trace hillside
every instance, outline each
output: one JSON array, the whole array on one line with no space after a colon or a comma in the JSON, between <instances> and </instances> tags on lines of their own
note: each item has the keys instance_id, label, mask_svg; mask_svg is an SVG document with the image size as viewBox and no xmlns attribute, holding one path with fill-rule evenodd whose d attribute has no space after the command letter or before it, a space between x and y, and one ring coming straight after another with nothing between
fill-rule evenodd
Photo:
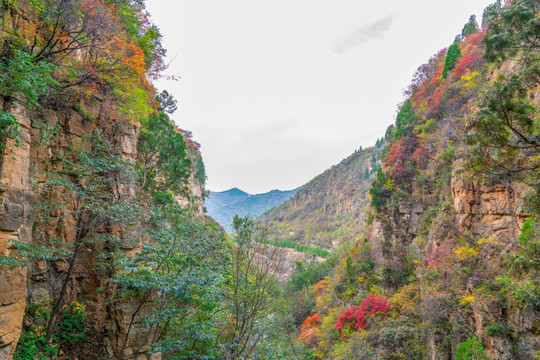
<instances>
[{"instance_id":1,"label":"hillside","mask_svg":"<svg viewBox=\"0 0 540 360\"><path fill-rule=\"evenodd\" d=\"M235 215L242 217L248 216L252 217L256 217L271 209L289 199L299 190L297 189L286 191L274 190L261 194L249 194L237 188L233 188L222 192L213 192L211 191L206 201L206 206L207 214L215 220L225 228L227 232L232 233L232 220Z\"/></svg>"},{"instance_id":2,"label":"hillside","mask_svg":"<svg viewBox=\"0 0 540 360\"><path fill-rule=\"evenodd\" d=\"M480 28L473 16L450 46L434 56L416 72L381 155L382 168L370 186L366 226L357 226L354 230L335 227L335 231L359 235L352 246L329 261L333 271L320 272L320 266L299 267L292 277L296 287L294 313L300 328L299 339L320 359L535 359L540 351L539 254L540 144L539 140L540 74L540 22L538 1L509 1L503 6L498 2L486 8ZM285 211L269 220L276 220L282 226L302 216L302 223L326 221L319 213L324 200L306 209L299 205L295 214L292 201L281 206ZM339 183L325 191L338 195L345 184Z\"/></svg>"},{"instance_id":3,"label":"hillside","mask_svg":"<svg viewBox=\"0 0 540 360\"><path fill-rule=\"evenodd\" d=\"M369 204L368 192L372 181L381 165L380 158L384 143L383 139L377 141L377 146L359 150L324 172L307 183L289 200L260 217L262 222L269 225L269 238L275 241L293 241L299 244L329 250L344 244L350 244L360 236L365 226Z\"/></svg>"}]
</instances>

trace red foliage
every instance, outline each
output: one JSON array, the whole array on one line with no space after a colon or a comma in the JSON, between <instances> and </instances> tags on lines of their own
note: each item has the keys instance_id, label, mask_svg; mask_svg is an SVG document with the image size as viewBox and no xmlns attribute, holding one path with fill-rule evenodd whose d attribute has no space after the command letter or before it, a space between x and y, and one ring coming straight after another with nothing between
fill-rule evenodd
<instances>
[{"instance_id":1,"label":"red foliage","mask_svg":"<svg viewBox=\"0 0 540 360\"><path fill-rule=\"evenodd\" d=\"M177 126L175 126L175 130L180 134L183 136L185 142L187 147L193 149L198 153L200 153L200 144L196 141L193 140L192 137L193 136L191 132L180 128Z\"/></svg>"},{"instance_id":2,"label":"red foliage","mask_svg":"<svg viewBox=\"0 0 540 360\"><path fill-rule=\"evenodd\" d=\"M428 259L427 264L429 268L433 268L439 266L444 259L445 259L452 254L452 247L448 244L446 243L439 246L435 246L432 252L428 257Z\"/></svg>"},{"instance_id":3,"label":"red foliage","mask_svg":"<svg viewBox=\"0 0 540 360\"><path fill-rule=\"evenodd\" d=\"M305 319L303 323L302 328L315 328L319 326L320 324L320 314L318 313L315 314Z\"/></svg>"},{"instance_id":4,"label":"red foliage","mask_svg":"<svg viewBox=\"0 0 540 360\"><path fill-rule=\"evenodd\" d=\"M388 160L384 164L385 167L392 166L392 165L397 166L401 166L407 158L406 150L405 146L405 139L400 139L393 143L388 153Z\"/></svg>"},{"instance_id":5,"label":"red foliage","mask_svg":"<svg viewBox=\"0 0 540 360\"><path fill-rule=\"evenodd\" d=\"M483 63L482 53L478 51L475 51L457 60L456 66L453 73L452 72L452 77L456 79L460 79L464 75L468 69L471 70L481 67Z\"/></svg>"},{"instance_id":6,"label":"red foliage","mask_svg":"<svg viewBox=\"0 0 540 360\"><path fill-rule=\"evenodd\" d=\"M419 144L419 145L413 154L412 157L414 161L418 167L423 167L427 161L428 159L429 153L422 144Z\"/></svg>"},{"instance_id":7,"label":"red foliage","mask_svg":"<svg viewBox=\"0 0 540 360\"><path fill-rule=\"evenodd\" d=\"M366 329L368 325L366 321L371 316L379 314L386 315L390 309L386 298L373 294L371 294L361 302L360 306L352 305L345 309L339 317L334 327L339 332L346 328L353 329Z\"/></svg>"},{"instance_id":8,"label":"red foliage","mask_svg":"<svg viewBox=\"0 0 540 360\"><path fill-rule=\"evenodd\" d=\"M321 314L317 313L312 316L305 319L301 328L300 333L299 340L303 342L308 345L316 345L320 338L320 332L319 328L320 324L320 315Z\"/></svg>"}]
</instances>

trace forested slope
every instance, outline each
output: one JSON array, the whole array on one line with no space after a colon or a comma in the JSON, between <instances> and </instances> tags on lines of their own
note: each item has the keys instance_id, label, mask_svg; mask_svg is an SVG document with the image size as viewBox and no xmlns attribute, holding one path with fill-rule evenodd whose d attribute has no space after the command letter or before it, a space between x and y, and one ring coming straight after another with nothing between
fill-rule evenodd
<instances>
[{"instance_id":1,"label":"forested slope","mask_svg":"<svg viewBox=\"0 0 540 360\"><path fill-rule=\"evenodd\" d=\"M382 169L378 171L369 191L370 208L364 216L368 226L342 230L359 237L349 250L337 254L327 262L334 269L321 272L323 265L300 266L292 278L296 288L294 312L303 322L298 336L316 358L349 359L535 359L540 351L539 322L539 228L540 136L539 122L540 48L540 9L537 1L520 0L488 6L480 27L472 16L452 45L437 54L416 72L381 155ZM321 222L321 216L313 204L308 211L298 210L307 221ZM292 201L281 206L280 222L291 221ZM338 185L332 190L337 194L344 185ZM357 204L351 212L362 210Z\"/></svg>"},{"instance_id":2,"label":"forested slope","mask_svg":"<svg viewBox=\"0 0 540 360\"><path fill-rule=\"evenodd\" d=\"M293 241L299 244L329 250L343 244L351 244L361 233L366 221L369 201L368 194L371 182L381 166L380 156L384 143L384 138L378 140L376 146L366 149L360 149L339 163L313 179L305 185L290 199L262 216L261 221L269 225L269 238L278 241Z\"/></svg>"}]
</instances>

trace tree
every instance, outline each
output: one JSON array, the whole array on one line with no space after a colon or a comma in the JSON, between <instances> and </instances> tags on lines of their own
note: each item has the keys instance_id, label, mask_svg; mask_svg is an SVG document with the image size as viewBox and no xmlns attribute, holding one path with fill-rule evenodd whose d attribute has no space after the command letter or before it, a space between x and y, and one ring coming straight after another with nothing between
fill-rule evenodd
<instances>
[{"instance_id":1,"label":"tree","mask_svg":"<svg viewBox=\"0 0 540 360\"><path fill-rule=\"evenodd\" d=\"M360 329L365 329L368 327L367 320L372 316L380 314L385 315L389 312L390 308L388 304L387 299L375 294L371 294L364 298L359 306L352 305L344 309L342 313L338 318L334 326L337 331L341 332L344 330L350 330L354 331Z\"/></svg>"},{"instance_id":2,"label":"tree","mask_svg":"<svg viewBox=\"0 0 540 360\"><path fill-rule=\"evenodd\" d=\"M540 83L540 38L539 34L540 20L536 15L540 10L540 5L536 2L525 0L519 0L496 12L493 19L488 24L485 39L485 59L494 64L500 64L508 59L512 59L516 65L511 73L507 75L500 74L498 78L487 87L479 104L479 109L471 121L474 132L466 139L471 147L469 161L475 172L500 181L523 181L536 190L536 195L530 197L532 210L540 208L538 202L540 191L540 176L538 170L540 166L540 125L538 121L539 111L536 103L529 95Z\"/></svg>"},{"instance_id":3,"label":"tree","mask_svg":"<svg viewBox=\"0 0 540 360\"><path fill-rule=\"evenodd\" d=\"M369 193L371 198L371 204L380 212L385 202L387 197L389 196L389 192L386 186L387 182L387 178L380 167L377 171L377 175L375 180L373 181L372 186Z\"/></svg>"},{"instance_id":4,"label":"tree","mask_svg":"<svg viewBox=\"0 0 540 360\"><path fill-rule=\"evenodd\" d=\"M513 58L519 54L518 60L522 63L530 65L538 62L538 50L540 46L540 20L536 15L540 10L540 6L537 1L527 0L518 0L513 2L506 8L496 7L490 11L490 19L487 29L487 33L483 41L485 45L485 58L490 62L494 62L499 63L509 58Z\"/></svg>"},{"instance_id":5,"label":"tree","mask_svg":"<svg viewBox=\"0 0 540 360\"><path fill-rule=\"evenodd\" d=\"M446 57L444 67L442 73L442 78L445 79L452 71L455 67L458 60L462 55L461 50L459 46L459 41L455 41L449 48Z\"/></svg>"},{"instance_id":6,"label":"tree","mask_svg":"<svg viewBox=\"0 0 540 360\"><path fill-rule=\"evenodd\" d=\"M171 192L187 192L186 184L191 172L191 160L187 157L186 144L183 137L176 129L165 112L160 112L149 117L141 129L138 145L143 173L140 187L145 190L152 192L162 200L169 199L168 202L172 201L172 196ZM161 105L166 107L169 105Z\"/></svg>"},{"instance_id":7,"label":"tree","mask_svg":"<svg viewBox=\"0 0 540 360\"><path fill-rule=\"evenodd\" d=\"M132 257L126 257L121 263L121 271L116 274L114 281L119 285L118 294L121 305L118 309L129 315L129 322L125 333L115 346L116 358L124 359L126 347L135 336L142 337L135 354L135 359L145 346L149 346L152 352L160 352L170 358L187 358L191 359L204 358L216 353L214 346L216 334L216 313L222 297L220 289L223 284L223 273L225 269L227 245L224 232L194 217L188 209L182 209L177 203L149 209L147 215L149 219L146 229L146 240L140 252ZM134 331L134 326L138 326L138 331Z\"/></svg>"},{"instance_id":8,"label":"tree","mask_svg":"<svg viewBox=\"0 0 540 360\"><path fill-rule=\"evenodd\" d=\"M56 290L51 312L46 328L45 347L49 344L57 316L65 302L67 293L77 265L85 251L92 252L95 258L102 261L102 265L109 267L113 261L111 255L121 247L132 246L136 234L133 230L137 212L132 193L137 177L133 163L123 158L121 153L105 140L101 134L97 133L90 138L89 143L72 144L66 152L58 154L58 163L54 170L45 172L46 179L39 189L40 198L34 206L37 216L36 223L56 230L57 238L37 238L37 242L28 244L19 242L13 243L18 250L14 257L0 259L0 263L11 265L28 266L31 261L45 260L52 261L63 261L67 263L65 274L58 274L61 278L60 285Z\"/></svg>"},{"instance_id":9,"label":"tree","mask_svg":"<svg viewBox=\"0 0 540 360\"><path fill-rule=\"evenodd\" d=\"M465 37L473 33L479 29L478 24L476 20L476 16L475 15L471 15L468 22L465 24L462 30L461 35L462 38L465 39Z\"/></svg>"},{"instance_id":10,"label":"tree","mask_svg":"<svg viewBox=\"0 0 540 360\"><path fill-rule=\"evenodd\" d=\"M273 295L276 291L277 271L283 256L283 250L255 239L264 239L264 233L261 228L256 227L251 219L235 216L233 220L234 236L234 246L231 253L231 261L224 294L225 319L218 338L218 343L226 359L238 359L249 358L251 354L256 352L260 342L264 337L277 305Z\"/></svg>"},{"instance_id":11,"label":"tree","mask_svg":"<svg viewBox=\"0 0 540 360\"><path fill-rule=\"evenodd\" d=\"M402 138L407 135L411 135L414 125L414 124L417 119L412 103L411 99L408 99L405 103L401 108L396 117L396 129L394 133L394 139L398 140Z\"/></svg>"}]
</instances>

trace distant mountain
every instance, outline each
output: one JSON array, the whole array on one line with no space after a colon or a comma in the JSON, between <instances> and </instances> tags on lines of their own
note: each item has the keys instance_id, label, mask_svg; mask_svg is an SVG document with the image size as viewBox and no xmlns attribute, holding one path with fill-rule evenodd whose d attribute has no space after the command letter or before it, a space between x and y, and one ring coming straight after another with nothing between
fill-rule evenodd
<instances>
[{"instance_id":1,"label":"distant mountain","mask_svg":"<svg viewBox=\"0 0 540 360\"><path fill-rule=\"evenodd\" d=\"M249 194L237 188L233 188L228 190L220 192L211 192L205 203L208 215L210 216L226 229L227 232L232 232L232 220L234 215L245 216L257 216L261 215L266 211L275 207L294 196L298 189L291 190L287 191L275 190L262 194Z\"/></svg>"}]
</instances>

